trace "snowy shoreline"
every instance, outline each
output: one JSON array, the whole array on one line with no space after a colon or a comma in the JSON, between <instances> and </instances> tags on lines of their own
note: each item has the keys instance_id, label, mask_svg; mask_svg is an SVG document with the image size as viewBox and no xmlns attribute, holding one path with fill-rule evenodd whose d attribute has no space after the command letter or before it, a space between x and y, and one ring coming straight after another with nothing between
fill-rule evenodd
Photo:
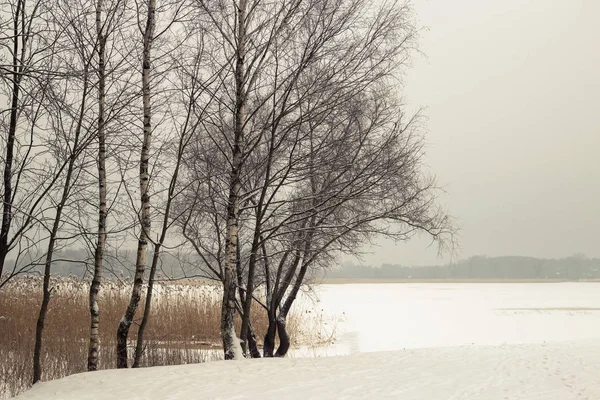
<instances>
[{"instance_id":1,"label":"snowy shoreline","mask_svg":"<svg viewBox=\"0 0 600 400\"><path fill-rule=\"evenodd\" d=\"M405 400L478 399L485 400L506 399L591 400L600 398L600 340L544 344L513 344L498 346L464 346L458 347L414 349L333 357L247 360L236 362L215 361L201 364L122 370L109 370L72 375L62 379L39 384L16 398L23 400L52 399L171 399L217 398L224 399L249 399L259 397L263 399L385 399L400 398Z\"/></svg>"}]
</instances>

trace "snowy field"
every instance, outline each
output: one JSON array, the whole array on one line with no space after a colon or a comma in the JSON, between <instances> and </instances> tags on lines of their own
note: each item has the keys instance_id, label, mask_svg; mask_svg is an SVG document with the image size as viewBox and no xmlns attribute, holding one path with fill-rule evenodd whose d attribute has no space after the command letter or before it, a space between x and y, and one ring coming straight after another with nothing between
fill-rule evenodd
<instances>
[{"instance_id":1,"label":"snowy field","mask_svg":"<svg viewBox=\"0 0 600 400\"><path fill-rule=\"evenodd\" d=\"M420 349L319 358L250 360L235 362L218 362L170 367L157 367L125 371L109 370L74 375L60 380L40 384L17 398L24 400L78 399L83 400L122 399L158 400L169 399L351 399L456 400L519 400L595 400L600 399L600 342L578 343L484 346Z\"/></svg>"},{"instance_id":2,"label":"snowy field","mask_svg":"<svg viewBox=\"0 0 600 400\"><path fill-rule=\"evenodd\" d=\"M322 285L300 298L304 313L316 323L322 323L321 339L333 338L329 346L308 346L295 350L288 359L252 360L121 371L114 370L74 375L61 380L41 384L17 398L22 399L108 399L119 398L142 399L319 399L342 398L373 399L385 398L414 399L494 399L600 400L600 283L528 283L524 284L370 284Z\"/></svg>"}]
</instances>

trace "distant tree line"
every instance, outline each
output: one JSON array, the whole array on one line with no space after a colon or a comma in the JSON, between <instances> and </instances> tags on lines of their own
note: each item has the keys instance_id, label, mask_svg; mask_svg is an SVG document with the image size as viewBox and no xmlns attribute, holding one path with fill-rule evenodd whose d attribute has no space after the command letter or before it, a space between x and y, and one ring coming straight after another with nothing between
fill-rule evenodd
<instances>
[{"instance_id":1,"label":"distant tree line","mask_svg":"<svg viewBox=\"0 0 600 400\"><path fill-rule=\"evenodd\" d=\"M408 266L397 264L384 264L378 267L346 263L337 268L324 269L313 275L315 283L323 278L340 279L486 279L508 280L515 279L561 280L600 279L600 259L577 255L558 259L543 259L531 257L515 256L492 257L476 256L450 264L441 266ZM174 255L164 252L156 279L173 280L185 278L199 278L215 280L210 275L210 271L197 266L200 260L192 258L185 261ZM57 254L57 259L53 267L54 274L60 276L76 276L84 278L87 270L84 265L84 260L87 253L84 249L65 249ZM107 260L107 279L132 278L135 259L135 251L121 251L117 257L113 256ZM42 272L43 268L39 267L30 272ZM12 260L6 260L9 265Z\"/></svg>"},{"instance_id":2,"label":"distant tree line","mask_svg":"<svg viewBox=\"0 0 600 400\"><path fill-rule=\"evenodd\" d=\"M350 264L346 264L338 269L326 271L325 277L334 279L338 278L353 279L441 279L483 279L504 280L525 279L548 280L567 280L600 279L600 258L586 258L582 256L575 256L559 259L542 259L530 257L511 256L495 257L474 256L468 259L447 265L441 266L404 266L396 264L384 264L378 267Z\"/></svg>"}]
</instances>

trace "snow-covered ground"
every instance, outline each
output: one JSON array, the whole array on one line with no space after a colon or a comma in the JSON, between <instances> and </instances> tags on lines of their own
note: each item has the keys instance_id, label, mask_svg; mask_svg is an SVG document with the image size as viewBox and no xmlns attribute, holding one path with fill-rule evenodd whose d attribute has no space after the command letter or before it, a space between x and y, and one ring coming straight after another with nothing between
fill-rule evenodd
<instances>
[{"instance_id":1,"label":"snow-covered ground","mask_svg":"<svg viewBox=\"0 0 600 400\"><path fill-rule=\"evenodd\" d=\"M494 346L466 346L447 348L415 349L334 357L273 359L210 362L202 364L129 370L109 370L73 375L63 379L40 384L17 398L23 400L77 399L82 400L119 399L263 399L326 399L481 400L521 399L534 400L600 400L600 340L551 344L525 344Z\"/></svg>"}]
</instances>

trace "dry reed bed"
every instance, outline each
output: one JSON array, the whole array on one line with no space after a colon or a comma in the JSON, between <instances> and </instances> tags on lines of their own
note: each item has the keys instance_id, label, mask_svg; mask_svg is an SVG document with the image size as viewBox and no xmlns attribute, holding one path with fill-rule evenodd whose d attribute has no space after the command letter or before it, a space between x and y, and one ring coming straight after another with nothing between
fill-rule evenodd
<instances>
[{"instance_id":1,"label":"dry reed bed","mask_svg":"<svg viewBox=\"0 0 600 400\"><path fill-rule=\"evenodd\" d=\"M142 366L171 365L202 362L220 357L220 352L215 350L220 342L220 290L218 286L206 284L198 285L158 284L153 299L151 316L145 333L146 343ZM53 289L44 331L43 350L43 380L50 380L86 370L89 330L89 283L72 278L52 278ZM40 277L25 277L11 281L0 292L0 398L14 396L31 386L32 374L32 362L36 322L41 300L42 282ZM100 340L99 369L115 368L116 328L129 299L130 285L107 281L102 284L99 301L100 313ZM263 337L268 323L264 311L255 303L253 322L259 339ZM292 315L289 320L291 335L299 331L299 320ZM135 339L137 335L137 324L133 324L129 339ZM140 321L143 304L139 305L136 323Z\"/></svg>"}]
</instances>

